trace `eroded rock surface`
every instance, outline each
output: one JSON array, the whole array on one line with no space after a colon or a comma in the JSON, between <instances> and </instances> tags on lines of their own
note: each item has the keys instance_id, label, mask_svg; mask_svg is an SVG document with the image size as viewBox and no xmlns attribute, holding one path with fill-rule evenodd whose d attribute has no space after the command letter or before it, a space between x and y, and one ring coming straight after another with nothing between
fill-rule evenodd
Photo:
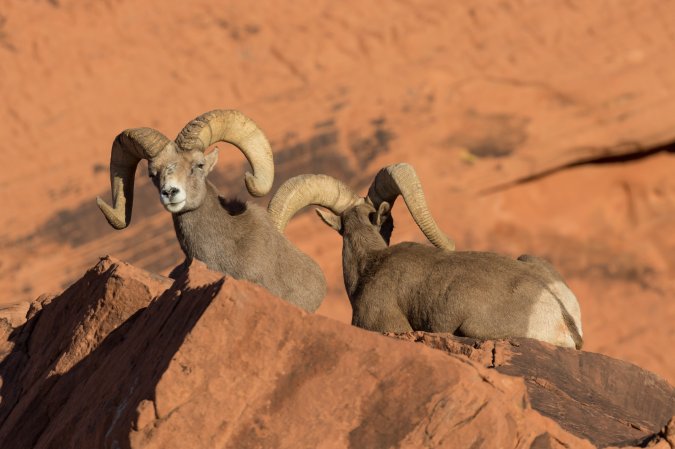
<instances>
[{"instance_id":1,"label":"eroded rock surface","mask_svg":"<svg viewBox=\"0 0 675 449\"><path fill-rule=\"evenodd\" d=\"M223 447L232 448L276 448L561 447L589 448L593 445L572 435L529 407L524 382L481 366L467 358L392 339L303 312L250 283L223 277L197 263L173 283L107 257L58 297L39 305L24 325L12 331L8 341L13 346L1 361L0 446L4 448L161 448Z\"/></svg>"},{"instance_id":2,"label":"eroded rock surface","mask_svg":"<svg viewBox=\"0 0 675 449\"><path fill-rule=\"evenodd\" d=\"M461 249L498 251L515 257L526 251L550 259L568 280L581 301L588 349L633 362L675 383L675 357L663 357L664 349L675 346L675 282L675 88L675 3L655 0L448 2L444 0L425 0L369 3L358 0L298 0L281 6L275 0L232 1L217 5L211 0L163 0L98 2L4 0L0 14L0 109L2 156L7 169L0 171L0 304L31 300L44 291L59 291L72 283L103 254L110 253L156 273L167 273L183 259L170 219L140 164L132 224L122 233L110 228L94 203L96 194L108 199L110 147L116 134L129 127L150 126L173 138L187 121L212 108L238 108L254 119L270 138L275 156L275 185L299 173L325 173L337 177L362 193L376 171L386 163L405 161L416 167L436 221ZM349 322L351 312L342 284L339 237L310 213L291 222L285 235L322 266L330 291L320 313ZM211 178L223 194L249 199L242 177L249 165L238 151L223 150ZM394 242L424 238L398 202Z\"/></svg>"},{"instance_id":3,"label":"eroded rock surface","mask_svg":"<svg viewBox=\"0 0 675 449\"><path fill-rule=\"evenodd\" d=\"M391 335L407 341L412 341L453 354L461 354L484 366L493 368L502 374L523 378L533 408L556 421L565 429L602 447L612 445L621 446L642 444L661 430L675 413L675 389L665 381L652 373L632 364L599 354L558 347L531 339L515 339L508 341L482 341L445 334L429 334L421 332Z\"/></svg>"}]
</instances>

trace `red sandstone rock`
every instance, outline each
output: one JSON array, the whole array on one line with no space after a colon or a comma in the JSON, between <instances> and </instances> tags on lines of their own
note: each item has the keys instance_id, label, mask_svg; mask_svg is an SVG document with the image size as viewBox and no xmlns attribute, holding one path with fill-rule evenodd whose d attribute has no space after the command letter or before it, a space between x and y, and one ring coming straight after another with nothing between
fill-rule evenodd
<instances>
[{"instance_id":1,"label":"red sandstone rock","mask_svg":"<svg viewBox=\"0 0 675 449\"><path fill-rule=\"evenodd\" d=\"M674 415L658 434L653 436L650 440L646 441L641 447L645 447L653 449L671 449L675 448L675 417Z\"/></svg>"},{"instance_id":2,"label":"red sandstone rock","mask_svg":"<svg viewBox=\"0 0 675 449\"><path fill-rule=\"evenodd\" d=\"M13 327L17 327L22 324L26 321L28 312L30 307L30 302L26 301L24 301L17 303L4 305L0 306L0 320L4 320L9 326Z\"/></svg>"},{"instance_id":3,"label":"red sandstone rock","mask_svg":"<svg viewBox=\"0 0 675 449\"><path fill-rule=\"evenodd\" d=\"M130 126L152 126L172 137L188 120L214 107L240 108L259 123L274 145L277 182L299 173L318 172L334 175L362 191L377 169L385 163L406 161L416 166L436 220L461 249L494 250L516 256L526 251L551 259L570 282L581 303L588 349L633 362L675 383L675 357L662 357L665 349L675 346L675 301L675 155L667 150L641 160L564 167L584 160L633 152L642 155L675 138L675 11L675 3L653 0L449 2L442 0L386 2L299 0L283 5L271 0L225 2L163 0L98 2L4 0L0 16L0 139L5 170L0 170L0 304L34 299L40 292L60 290L74 281L104 253L114 254L153 272L166 273L182 259L170 220L140 167L133 222L124 232L113 232L95 206L94 197L109 195L109 149L116 133ZM339 238L312 214L293 220L286 234L322 266L329 281L329 296L320 312L348 322L351 311L342 286ZM244 158L234 150L222 151L214 181L225 194L242 195ZM424 238L399 205L394 241ZM476 190L500 185L557 167L564 169L486 195Z\"/></svg>"},{"instance_id":4,"label":"red sandstone rock","mask_svg":"<svg viewBox=\"0 0 675 449\"><path fill-rule=\"evenodd\" d=\"M600 447L615 445L641 444L660 431L675 413L675 388L659 377L634 365L599 354L558 347L531 339L515 339L507 341L482 341L445 334L430 334L422 332L413 332L404 334L389 334L397 338L418 343L453 354L460 354L484 366L496 369L500 373L522 378L525 382L532 407L544 415L556 420L563 428L576 435L585 438Z\"/></svg>"},{"instance_id":5,"label":"red sandstone rock","mask_svg":"<svg viewBox=\"0 0 675 449\"><path fill-rule=\"evenodd\" d=\"M556 447L592 448L591 444L568 433L530 408L523 381L485 368L461 356L450 356L429 348L395 340L303 312L250 283L225 278L197 263L173 284L107 257L58 297L47 304L11 335L13 350L1 360L0 446L4 448L117 448L272 448L508 447L529 448Z\"/></svg>"},{"instance_id":6,"label":"red sandstone rock","mask_svg":"<svg viewBox=\"0 0 675 449\"><path fill-rule=\"evenodd\" d=\"M299 1L280 7L277 2L230 2L224 7L202 0L186 4L173 0L95 2L7 0L0 12L0 99L0 137L6 169L0 172L0 304L32 300L39 292L59 290L74 281L104 252L120 255L139 267L163 274L182 259L170 221L145 177L139 176L133 226L114 234L95 207L94 195L108 195L109 147L116 133L130 126L152 126L172 136L192 117L214 107L239 107L259 122L274 144L278 181L303 172L326 172L362 188L381 164L406 160L416 166L436 220L462 249L495 250L516 256L525 251L549 258L568 279L581 302L587 349L631 361L675 383L675 358L665 356L675 344L675 282L675 157L671 149L641 160L574 166L576 162L632 152L645 154L675 138L675 77L673 4L661 1L529 2L510 1L470 5L436 0L369 5L359 1ZM296 218L286 231L290 238L322 265L329 283L329 295L320 312L347 322L351 313L342 287L339 238L311 215ZM215 183L227 194L242 193L243 157L223 150ZM423 238L399 205L395 241ZM479 189L501 185L557 167L564 169L485 195ZM0 347L0 355L21 342L20 333ZM0 340L13 329L0 319ZM152 408L144 407L142 423Z\"/></svg>"}]
</instances>

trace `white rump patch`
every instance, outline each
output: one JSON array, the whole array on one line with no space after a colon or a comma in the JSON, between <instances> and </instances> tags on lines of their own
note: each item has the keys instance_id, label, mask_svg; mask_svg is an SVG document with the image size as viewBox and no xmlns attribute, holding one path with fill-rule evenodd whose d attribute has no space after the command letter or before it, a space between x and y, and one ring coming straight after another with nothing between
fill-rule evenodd
<instances>
[{"instance_id":1,"label":"white rump patch","mask_svg":"<svg viewBox=\"0 0 675 449\"><path fill-rule=\"evenodd\" d=\"M563 282L557 281L549 285L549 290L542 291L538 300L532 308L528 323L527 337L545 341L559 346L570 347L574 348L576 346L570 330L564 318L562 306L572 318L581 337L582 333L580 310L577 299L568 287ZM557 295L557 300L552 294Z\"/></svg>"}]
</instances>

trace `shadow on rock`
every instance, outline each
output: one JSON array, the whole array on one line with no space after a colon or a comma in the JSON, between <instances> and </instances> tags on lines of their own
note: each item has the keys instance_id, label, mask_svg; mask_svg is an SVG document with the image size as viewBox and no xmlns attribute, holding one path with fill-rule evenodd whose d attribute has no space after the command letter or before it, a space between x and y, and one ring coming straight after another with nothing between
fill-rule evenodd
<instances>
[{"instance_id":1,"label":"shadow on rock","mask_svg":"<svg viewBox=\"0 0 675 449\"><path fill-rule=\"evenodd\" d=\"M155 388L174 355L219 290L224 281L222 277L209 284L195 287L190 287L190 271L185 272L172 286L169 280L142 272L121 276L119 272L129 268L124 264L105 258L83 278L31 316L27 322L11 334L14 349L0 364L0 375L3 379L0 406L0 440L2 448L50 447L62 441L98 442L97 447L130 447L130 441L114 441L118 435L129 435L137 418L138 405L145 400L154 401ZM98 419L87 419L88 426L80 426L80 418L98 414ZM189 291L189 301L181 301L182 294ZM157 293L167 287L171 287L157 297Z\"/></svg>"}]
</instances>

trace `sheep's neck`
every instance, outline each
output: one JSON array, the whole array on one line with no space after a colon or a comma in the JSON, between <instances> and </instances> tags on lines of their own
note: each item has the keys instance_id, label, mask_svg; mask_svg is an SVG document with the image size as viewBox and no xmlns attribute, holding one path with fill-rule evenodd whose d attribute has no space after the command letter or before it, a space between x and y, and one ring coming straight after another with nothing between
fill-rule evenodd
<instances>
[{"instance_id":1,"label":"sheep's neck","mask_svg":"<svg viewBox=\"0 0 675 449\"><path fill-rule=\"evenodd\" d=\"M363 226L358 229L352 230L345 230L343 234L343 273L345 285L350 301L355 298L359 289L360 279L365 275L373 261L377 252L388 247L381 236L374 229Z\"/></svg>"},{"instance_id":2,"label":"sheep's neck","mask_svg":"<svg viewBox=\"0 0 675 449\"><path fill-rule=\"evenodd\" d=\"M211 182L206 181L206 194L201 206L193 210L172 215L175 230L181 248L189 260L196 258L208 263L209 255L213 250L211 242L226 243L226 237L232 237L232 216L223 209L217 190ZM206 235L210 233L218 232L218 235Z\"/></svg>"}]
</instances>

